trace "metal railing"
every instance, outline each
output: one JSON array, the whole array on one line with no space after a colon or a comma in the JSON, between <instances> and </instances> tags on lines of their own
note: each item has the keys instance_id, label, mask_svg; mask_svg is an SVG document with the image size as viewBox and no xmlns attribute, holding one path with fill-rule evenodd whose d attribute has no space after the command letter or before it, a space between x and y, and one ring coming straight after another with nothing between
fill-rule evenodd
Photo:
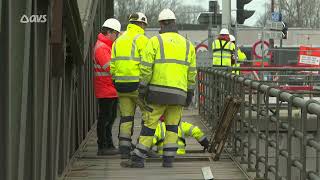
<instances>
[{"instance_id":1,"label":"metal railing","mask_svg":"<svg viewBox=\"0 0 320 180\"><path fill-rule=\"evenodd\" d=\"M320 179L320 103L314 99L305 100L304 96L289 93L269 83L249 79L242 76L230 73L232 70L238 70L242 68L229 69L229 73L225 68L203 68L198 70L199 113L207 124L214 129L216 127L225 99L227 95L235 96L241 98L242 102L240 111L236 120L234 121L232 133L229 139L226 150L233 156L235 160L245 168L252 178L261 179L291 180ZM291 69L291 71L297 71L302 69ZM308 71L320 70L315 68Z\"/></svg>"},{"instance_id":2,"label":"metal railing","mask_svg":"<svg viewBox=\"0 0 320 180\"><path fill-rule=\"evenodd\" d=\"M0 46L0 80L1 84L0 93L0 176L0 180L53 180L61 178L76 151L91 128L96 119L96 104L93 89L93 67L91 51L101 26L107 16L111 17L106 7L113 7L108 0L91 0L86 8L87 14L83 19L76 0L28 0L24 1L18 0L5 0L0 2L1 31L0 36L1 41ZM33 15L46 15L46 23L19 23L23 13L29 17ZM86 3L90 1L79 1Z\"/></svg>"}]
</instances>

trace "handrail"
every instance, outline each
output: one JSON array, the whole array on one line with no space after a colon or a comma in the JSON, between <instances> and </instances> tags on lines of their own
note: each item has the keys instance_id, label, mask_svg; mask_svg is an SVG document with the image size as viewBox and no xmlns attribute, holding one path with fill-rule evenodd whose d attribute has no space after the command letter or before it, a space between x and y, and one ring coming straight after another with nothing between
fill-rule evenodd
<instances>
[{"instance_id":1,"label":"handrail","mask_svg":"<svg viewBox=\"0 0 320 180\"><path fill-rule=\"evenodd\" d=\"M232 149L234 159L247 167L249 171L255 171L255 178L272 179L273 175L277 179L291 179L296 172L290 170L294 167L298 168L301 179L306 179L308 178L313 180L320 179L319 170L320 165L316 162L320 160L320 142L318 138L320 131L317 131L318 135L313 138L313 134L308 134L307 126L313 116L317 119L317 129L320 129L320 103L314 99L308 100L272 86L262 81L256 81L224 70L231 68L199 68L198 82L199 100L199 111L202 118L210 124L213 129L217 123L218 117L226 96L231 95L242 99L242 103L239 114L239 119L234 125L228 148ZM280 142L287 140L285 139L280 140L280 134L284 134L288 137L287 146L295 149L283 147ZM317 152L314 158L308 158L306 154L312 150ZM294 70L296 71L305 70L312 71L315 69L309 68L293 68L286 71ZM318 164L316 168L307 169L309 163L314 163ZM269 99L275 98L276 105L271 106ZM294 144L292 140L293 138L300 142L300 145ZM296 117L293 113L300 112L302 116ZM280 166L280 164L287 163L287 169ZM237 69L244 69L242 68L232 68L232 70ZM285 71L285 70L276 68L276 70ZM262 95L266 101L262 101ZM280 118L287 115L287 118ZM280 157L284 158L287 160L280 159ZM297 145L297 148L292 147ZM269 68L267 71L273 69Z\"/></svg>"}]
</instances>

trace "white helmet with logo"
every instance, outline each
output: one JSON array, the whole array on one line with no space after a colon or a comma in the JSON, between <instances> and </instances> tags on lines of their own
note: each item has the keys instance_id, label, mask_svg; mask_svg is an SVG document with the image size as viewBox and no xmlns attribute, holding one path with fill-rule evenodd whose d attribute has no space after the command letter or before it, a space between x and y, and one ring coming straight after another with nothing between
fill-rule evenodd
<instances>
[{"instance_id":1,"label":"white helmet with logo","mask_svg":"<svg viewBox=\"0 0 320 180\"><path fill-rule=\"evenodd\" d=\"M158 19L158 21L169 20L175 20L176 18L175 14L169 9L163 9L160 13Z\"/></svg>"},{"instance_id":2,"label":"white helmet with logo","mask_svg":"<svg viewBox=\"0 0 320 180\"><path fill-rule=\"evenodd\" d=\"M231 42L235 42L235 37L233 35L229 35L230 40Z\"/></svg>"},{"instance_id":3,"label":"white helmet with logo","mask_svg":"<svg viewBox=\"0 0 320 180\"><path fill-rule=\"evenodd\" d=\"M106 27L114 30L118 32L122 31L121 30L121 25L120 23L117 19L111 18L109 19L108 19L103 23L102 27Z\"/></svg>"},{"instance_id":4,"label":"white helmet with logo","mask_svg":"<svg viewBox=\"0 0 320 180\"><path fill-rule=\"evenodd\" d=\"M228 29L224 28L222 28L220 32L220 35L224 34L225 35L229 35L229 33Z\"/></svg>"},{"instance_id":5,"label":"white helmet with logo","mask_svg":"<svg viewBox=\"0 0 320 180\"><path fill-rule=\"evenodd\" d=\"M140 12L138 12L136 13L131 14L129 18L129 22L144 22L142 23L148 24L147 17L145 16L146 15Z\"/></svg>"}]
</instances>

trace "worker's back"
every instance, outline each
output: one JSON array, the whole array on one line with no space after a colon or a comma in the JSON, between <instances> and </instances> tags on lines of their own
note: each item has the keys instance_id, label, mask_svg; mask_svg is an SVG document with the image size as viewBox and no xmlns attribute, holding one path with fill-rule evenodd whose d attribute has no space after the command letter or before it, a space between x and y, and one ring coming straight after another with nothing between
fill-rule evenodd
<instances>
[{"instance_id":1,"label":"worker's back","mask_svg":"<svg viewBox=\"0 0 320 180\"><path fill-rule=\"evenodd\" d=\"M148 63L153 64L153 70L149 85L149 89L148 100L150 103L161 104L176 104L185 105L185 98L190 84L194 84L194 78L196 74L195 63L195 52L194 47L191 42L187 40L182 36L177 33L173 32L167 32L151 38L145 52L142 63L141 69L142 73L144 72L148 75Z\"/></svg>"},{"instance_id":2,"label":"worker's back","mask_svg":"<svg viewBox=\"0 0 320 180\"><path fill-rule=\"evenodd\" d=\"M112 72L116 87L119 92L132 92L138 88L140 73L139 65L141 60L141 55L142 51L145 47L148 39L144 34L144 30L140 27L134 24L129 24L126 32L117 39L113 46L112 51L111 74Z\"/></svg>"}]
</instances>

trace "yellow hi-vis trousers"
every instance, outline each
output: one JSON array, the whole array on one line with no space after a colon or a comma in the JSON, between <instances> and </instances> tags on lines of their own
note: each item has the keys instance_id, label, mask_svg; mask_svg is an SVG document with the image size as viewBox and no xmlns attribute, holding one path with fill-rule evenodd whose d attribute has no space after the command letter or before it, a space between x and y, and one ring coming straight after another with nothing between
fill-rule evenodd
<instances>
[{"instance_id":1,"label":"yellow hi-vis trousers","mask_svg":"<svg viewBox=\"0 0 320 180\"><path fill-rule=\"evenodd\" d=\"M152 113L145 111L143 113L143 125L140 133L139 140L137 145L135 150L134 148L133 154L142 158L146 158L146 154L150 149L152 145L153 139L155 132L155 130L158 124L160 116L164 114L165 118L164 121L166 125L166 132L164 140L163 153L164 158L169 157L174 157L178 148L177 142L178 140L178 127L182 114L183 107L180 105L159 105L151 104L150 107L154 109Z\"/></svg>"},{"instance_id":2,"label":"yellow hi-vis trousers","mask_svg":"<svg viewBox=\"0 0 320 180\"><path fill-rule=\"evenodd\" d=\"M120 93L118 92L119 99L120 113L121 117L120 121L119 134L118 136L119 140L119 148L121 153L129 153L130 151L132 138L131 140L132 133L133 135L134 117L136 108L136 104L138 96L138 91L133 91L135 92L125 93Z\"/></svg>"}]
</instances>

